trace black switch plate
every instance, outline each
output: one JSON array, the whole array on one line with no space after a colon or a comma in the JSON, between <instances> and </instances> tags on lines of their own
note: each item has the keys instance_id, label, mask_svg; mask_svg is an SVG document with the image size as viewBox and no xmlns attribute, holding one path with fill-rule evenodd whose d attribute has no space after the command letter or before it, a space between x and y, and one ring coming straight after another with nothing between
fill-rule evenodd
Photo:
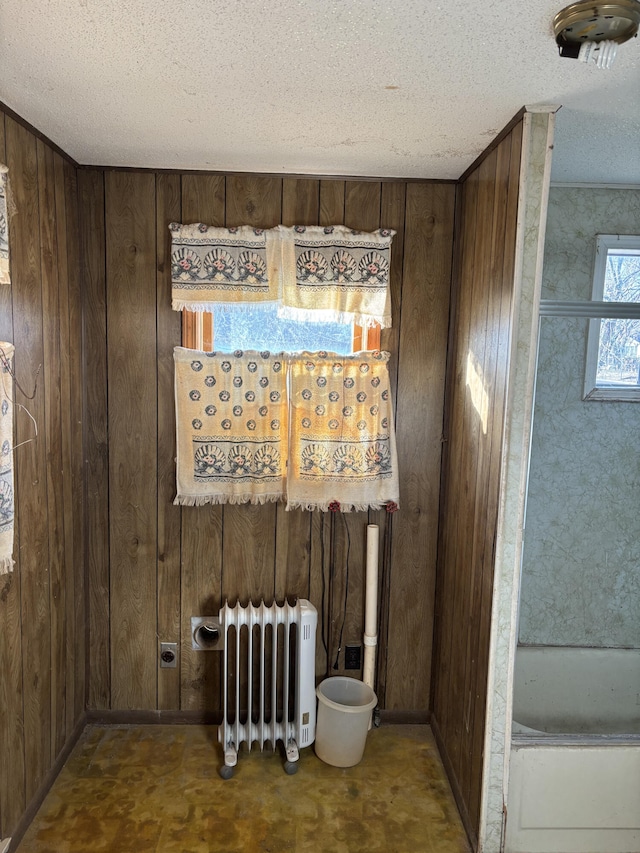
<instances>
[{"instance_id":1,"label":"black switch plate","mask_svg":"<svg viewBox=\"0 0 640 853\"><path fill-rule=\"evenodd\" d=\"M361 645L345 645L345 670L359 670L361 667Z\"/></svg>"}]
</instances>

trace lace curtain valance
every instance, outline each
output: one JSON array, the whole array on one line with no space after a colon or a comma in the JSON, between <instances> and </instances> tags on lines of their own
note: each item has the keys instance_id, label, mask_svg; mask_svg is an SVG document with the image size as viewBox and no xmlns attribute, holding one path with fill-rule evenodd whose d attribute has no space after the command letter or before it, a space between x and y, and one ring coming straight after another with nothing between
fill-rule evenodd
<instances>
[{"instance_id":1,"label":"lace curtain valance","mask_svg":"<svg viewBox=\"0 0 640 853\"><path fill-rule=\"evenodd\" d=\"M13 566L14 516L13 443L13 386L12 365L14 354L14 346L8 342L0 342L0 575L11 571Z\"/></svg>"},{"instance_id":2,"label":"lace curtain valance","mask_svg":"<svg viewBox=\"0 0 640 853\"><path fill-rule=\"evenodd\" d=\"M8 168L0 163L0 284L10 284L9 265L9 260L8 223L9 219L8 204Z\"/></svg>"},{"instance_id":3,"label":"lace curtain valance","mask_svg":"<svg viewBox=\"0 0 640 853\"><path fill-rule=\"evenodd\" d=\"M264 303L276 303L282 316L304 319L349 323L367 326L377 323L384 328L391 326L389 278L391 241L395 232L389 229L363 233L340 226L279 226L265 231L244 226L236 228L220 228L203 224L187 225L172 223L170 227L171 236L172 306L175 310L212 310L217 306Z\"/></svg>"}]
</instances>

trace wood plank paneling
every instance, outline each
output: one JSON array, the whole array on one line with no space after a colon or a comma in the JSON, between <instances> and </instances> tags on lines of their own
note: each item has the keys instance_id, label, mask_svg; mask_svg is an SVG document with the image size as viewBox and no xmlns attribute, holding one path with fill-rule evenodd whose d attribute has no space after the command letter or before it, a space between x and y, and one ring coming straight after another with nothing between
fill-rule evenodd
<instances>
[{"instance_id":1,"label":"wood plank paneling","mask_svg":"<svg viewBox=\"0 0 640 853\"><path fill-rule=\"evenodd\" d=\"M16 371L27 388L42 364L36 398L27 404L39 423L38 439L16 450L16 573L0 579L0 749L0 836L9 835L88 704L92 709L220 709L219 656L191 652L190 615L216 613L223 601L309 596L333 640L328 655L318 634L317 675L331 674L344 615L343 643L362 640L366 521L389 527L390 563L381 583L381 627L378 690L383 708L426 713L431 705L472 831L478 819L496 520L522 126L518 124L466 179L457 211L457 292L451 332L438 584L434 594L444 382L456 188L451 184L225 175L80 170L15 121L0 113L0 159L9 163L17 213L11 224L13 286L0 290L0 337L17 342ZM389 519L383 511L334 517L276 506L174 507L173 347L180 342L180 317L170 309L168 222L173 219L217 225L344 224L364 231L387 226L397 231L392 253L393 328L383 332L381 346L389 351L401 477L401 511ZM158 640L180 642L180 668L158 671ZM31 437L29 420L18 412L16 441ZM435 598L437 609L432 703L429 695Z\"/></svg>"},{"instance_id":2,"label":"wood plank paneling","mask_svg":"<svg viewBox=\"0 0 640 853\"><path fill-rule=\"evenodd\" d=\"M505 206L504 222L498 221L495 229L496 245L492 248L494 277L490 309L492 326L497 329L487 361L487 374L493 381L488 421L489 463L485 494L481 497L486 506L486 526L490 531L497 528L500 469L509 361L510 322L516 251L516 230L514 226L517 216L523 126L521 122L510 134L510 146L504 145L499 152L499 194L497 207ZM485 540L481 581L475 598L476 610L474 621L477 625L477 637L472 640L476 648L483 648L483 655L477 655L474 671L475 680L471 688L475 696L485 696L489 667L489 656L486 639L490 633L496 536ZM480 807L482 766L485 729L485 704L476 702L470 750L469 807L470 814L479 814ZM508 171L503 173L508 160Z\"/></svg>"},{"instance_id":3,"label":"wood plank paneling","mask_svg":"<svg viewBox=\"0 0 640 853\"><path fill-rule=\"evenodd\" d=\"M109 466L111 681L111 707L133 709L154 707L157 702L157 588L156 565L157 541L157 461L156 266L155 176L149 173L107 172L105 176L107 311Z\"/></svg>"},{"instance_id":4,"label":"wood plank paneling","mask_svg":"<svg viewBox=\"0 0 640 853\"><path fill-rule=\"evenodd\" d=\"M397 229L392 256L394 327L384 333L384 344L391 353L392 390L397 401L403 439L401 472L406 464L426 468L409 488L405 522L401 520L404 510L393 521L399 526L381 619L387 627L393 612L393 645L383 651L379 677L395 672L385 706L427 713L433 578L435 562L435 540L442 403L441 365L444 361L452 232L453 185L280 178L245 175L157 175L155 195L158 400L158 484L147 475L148 489L158 489L158 628L164 640L177 630L176 609L180 601L181 660L179 694L176 698L175 674L160 674L157 706L214 711L220 708L220 657L191 650L190 616L216 614L223 600L246 602L307 595L319 610L326 641L332 636L329 656L322 645L322 630L318 632L317 674L344 672L344 655L339 655L337 671L333 669L341 629L343 642L362 643L365 536L368 519L380 522L383 542L387 513L355 513L333 517L299 511L287 514L282 505L182 507L179 524L170 504L174 487L173 449L167 461L174 427L168 413L173 396L167 365L179 330L169 311L169 283L163 265L168 263L169 237L165 224L179 213L183 222L205 222L212 225L341 224L367 231L383 226ZM127 305L108 286L106 307L95 301L89 308L118 328ZM126 438L121 430L109 434L109 458ZM125 581L113 578L115 561L111 554L111 595ZM106 233L110 234L111 217L121 213L107 203ZM136 393L134 384L121 384L122 400ZM111 652L112 673L126 665ZM112 549L117 518L109 511ZM180 541L180 573L175 567L175 549ZM411 258L407 261L405 233L410 234ZM181 181L180 212L174 195ZM416 354L429 364L416 367ZM117 619L112 601L109 621ZM334 563L334 577L329 579L329 564ZM110 398L108 420L113 424ZM346 589L348 551L349 583ZM110 706L119 704L113 694Z\"/></svg>"},{"instance_id":5,"label":"wood plank paneling","mask_svg":"<svg viewBox=\"0 0 640 853\"><path fill-rule=\"evenodd\" d=\"M19 539L19 518L15 518L14 554L17 570L11 574L0 576L0 669L2 675L0 679L0 753L3 757L0 769L0 837L10 836L25 807L25 777L24 754L21 617L20 606ZM12 288L4 286L0 288L0 340L14 343ZM5 115L0 111L0 162L7 163L5 141ZM9 235L12 244L16 220L9 218ZM11 257L11 265L15 275L16 259Z\"/></svg>"},{"instance_id":6,"label":"wood plank paneling","mask_svg":"<svg viewBox=\"0 0 640 853\"><path fill-rule=\"evenodd\" d=\"M68 253L77 269L78 247L75 212L76 198L67 197L61 158L49 145L0 110L0 161L8 163L15 215L9 217L12 285L0 287L0 339L16 343L15 428L14 477L16 502L14 572L0 578L0 763L0 837L10 837L84 711L84 658L78 656L78 637L85 644L74 606L77 596L84 596L82 555L68 547L67 534L81 528L82 482L73 479L70 472L72 452L78 468L82 463L82 411L71 391L71 357L80 355L81 313L70 314L68 294ZM66 429L73 421L78 426L76 446ZM24 395L32 391L37 376L37 388L33 400ZM38 436L27 411L36 419ZM80 674L75 673L76 660L81 664Z\"/></svg>"},{"instance_id":7,"label":"wood plank paneling","mask_svg":"<svg viewBox=\"0 0 640 853\"><path fill-rule=\"evenodd\" d=\"M407 185L404 251L404 262L398 369L396 429L401 476L400 511L393 519L391 586L389 613L393 615L394 629L389 635L386 696L387 707L416 710L429 707L429 683L431 659L437 528L438 505L446 348L453 235L453 221L455 188L449 185L411 185ZM416 676L414 660L419 660L423 665Z\"/></svg>"},{"instance_id":8,"label":"wood plank paneling","mask_svg":"<svg viewBox=\"0 0 640 853\"><path fill-rule=\"evenodd\" d=\"M50 762L51 726L51 678L49 588L48 562L49 558L47 503L47 476L45 410L46 374L39 377L37 392L33 400L26 401L30 412L40 426L39 438L33 442L34 426L24 412L19 410L16 419L16 445L28 441L14 452L16 480L16 515L20 518L19 533L23 643L24 734L27 802L31 799L46 774ZM16 376L24 389L31 389L44 358L37 147L35 137L11 119L6 118L7 161L11 176L13 198L17 209L13 221L11 252L15 340L18 344L15 359Z\"/></svg>"},{"instance_id":9,"label":"wood plank paneling","mask_svg":"<svg viewBox=\"0 0 640 853\"><path fill-rule=\"evenodd\" d=\"M104 174L94 170L81 170L78 176L78 202L81 227L81 251L85 350L84 360L85 447L87 558L89 597L89 658L90 670L88 706L92 709L109 709L111 696L109 503L109 455L107 399L107 352L106 343L107 317Z\"/></svg>"},{"instance_id":10,"label":"wood plank paneling","mask_svg":"<svg viewBox=\"0 0 640 853\"><path fill-rule=\"evenodd\" d=\"M44 432L46 456L48 461L46 482L49 555L49 590L51 673L51 761L52 763L66 741L66 679L65 665L67 648L66 587L63 571L65 567L64 536L61 401L60 307L58 273L58 244L56 228L56 188L53 151L38 138L37 143L41 282L42 290L44 370Z\"/></svg>"},{"instance_id":11,"label":"wood plank paneling","mask_svg":"<svg viewBox=\"0 0 640 853\"><path fill-rule=\"evenodd\" d=\"M242 175L156 175L153 220L155 224L157 339L151 343L158 355L157 399L146 408L158 414L158 467L158 629L165 640L177 630L177 603L180 599L180 708L208 711L220 710L219 656L191 651L190 615L215 615L224 599L243 602L307 595L321 613L316 662L318 678L333 670L343 620L342 646L350 640L362 644L363 622L365 533L369 517L386 526L387 513L356 513L338 517L305 512L287 513L282 505L182 507L179 523L170 504L174 487L171 376L168 359L179 332L170 315L167 271L169 236L165 223L179 212L175 195L180 181L180 221L218 225L345 224L363 231L383 226L397 229L392 256L392 275L394 327L383 334L384 345L391 353L392 392L397 399L403 488L407 496L399 515L394 517L394 550L381 619L385 626L393 624L388 650L383 650L379 670L385 707L428 713L428 676L430 667L437 494L442 413L441 366L444 362L452 236L453 185L283 178ZM127 438L121 427L114 432L110 387L108 464L112 489L115 481L114 453L122 454ZM177 705L175 675L160 674L157 706L169 710ZM97 306L97 318L122 312L110 288L105 307ZM332 652L328 656L322 642L322 623L328 635L330 598L332 602ZM138 392L132 379L120 388L121 403ZM108 517L112 549L119 521L111 508ZM125 581L113 577L115 562L111 554L111 598ZM119 213L107 203L106 234L111 234L110 217ZM349 550L349 583L345 613L346 552ZM157 648L144 650L153 666L157 667ZM178 577L174 553L179 541L181 558ZM120 620L112 601L107 621ZM120 701L112 689L109 702L115 709ZM344 654L339 655L337 672L343 672ZM102 248L96 243L98 269ZM328 578L333 555L334 578ZM102 331L102 348L107 349L106 335ZM417 470L405 476L407 464ZM119 251L127 253L125 241Z\"/></svg>"},{"instance_id":12,"label":"wood plank paneling","mask_svg":"<svg viewBox=\"0 0 640 853\"><path fill-rule=\"evenodd\" d=\"M166 457L173 438L170 353L179 333L178 318L169 312L164 293L167 286L168 220L249 223L267 227L280 221L346 223L366 231L381 224L401 230L406 222L418 234L424 210L410 198L417 185L358 181L262 178L246 176L107 174L107 198L100 170L81 170L79 204L82 243L86 346L85 383L78 383L78 333L79 279L72 274L73 235L62 249L64 231L74 230L73 201L75 177L64 163L64 208L60 203L60 164L43 149L40 155L44 175L53 173L56 226L38 206L38 234L42 233L41 265L49 276L40 286L47 305L53 306L58 352L47 342L48 381L60 384L60 415L47 408L48 434L55 459L70 457L69 425L78 437L77 388L83 385L86 405L88 561L90 602L91 703L93 707L219 707L215 656L205 656L191 669L187 648L189 641L188 616L195 612L216 612L224 596L243 598L306 593L322 607L322 526L327 554L329 519L303 512L289 518L275 507L236 507L178 510L172 506L173 464ZM64 677L56 672L52 685L65 684L65 700L51 700L55 720L49 736L59 743L63 706L66 733L70 706L83 702L83 678L68 679L73 653L81 663L83 585L75 567L68 578L68 558L82 549L82 531L74 514L59 527L47 518L46 532L63 530L62 551L54 540L55 553L65 557L56 578L66 577L64 614L74 615L75 624L66 623L56 643L58 663L62 646L66 649ZM395 388L413 372L411 345L403 352L403 334L412 337L412 326L402 323L403 311L410 320L428 309L416 269L404 258L403 233L394 243L394 328L385 334ZM349 598L343 640L360 640L362 629L362 581L366 514L335 520L337 567L334 589L334 638L341 623L348 537L351 541ZM174 672L158 683L156 631L173 635L180 629L182 636L180 684ZM428 673L429 648L419 645L407 655L415 636L402 623L381 669L394 667L405 658ZM412 598L411 584L391 572L387 616L406 611L405 594ZM47 482L55 496L62 495L66 513L70 492L69 480L58 481L51 470ZM397 535L393 567L401 565L416 544ZM403 707L393 682L386 701L387 707ZM78 475L70 480L73 505L78 506ZM125 459L147 476L126 476ZM423 561L424 572L432 574L428 553ZM39 191L46 207L48 181ZM64 435L57 442L55 423ZM142 435L153 437L146 447ZM52 584L50 602L57 599ZM404 708L415 709L412 698Z\"/></svg>"},{"instance_id":13,"label":"wood plank paneling","mask_svg":"<svg viewBox=\"0 0 640 853\"><path fill-rule=\"evenodd\" d=\"M508 171L509 160L504 160L506 146L501 146L486 157L480 167L482 203L479 207L480 220L476 226L476 246L481 244L485 249L474 259L477 285L474 289L474 325L469 348L474 357L468 379L474 424L470 432L470 444L475 450L475 481L471 484L470 505L463 513L464 518L472 518L472 532L466 534L470 549L470 565L477 566L479 570L468 574L469 581L462 615L464 630L456 632L460 640L459 655L465 659L464 681L459 679L461 700L464 704L463 730L457 735L465 745L460 758L460 786L474 813L470 799L473 786L473 729L475 716L484 715L484 711L474 700L478 686L476 682L478 669L477 651L482 647L480 631L481 585L485 570L492 567L492 543L487 541L486 531L491 528L487 515L489 482L488 471L492 445L489 439L490 405L494 398L493 374L494 370L493 347L500 329L495 323L492 294L496 287L495 253L500 241L500 251L504 238L504 227L500 228L504 205L501 195L505 175ZM487 568L485 560L491 563Z\"/></svg>"},{"instance_id":14,"label":"wood plank paneling","mask_svg":"<svg viewBox=\"0 0 640 853\"><path fill-rule=\"evenodd\" d=\"M471 293L470 286L456 302L455 328L451 328L450 343L448 389L449 406L445 413L447 459L453 460L442 479L447 499L451 488L451 501L446 512L453 513L451 522L445 518L443 509L441 515L443 527L439 565L456 561L460 543L464 544L464 529L462 541L458 537L458 526L463 523L459 518L459 502L461 491L457 486L464 471L460 455L453 452L453 445L464 438L463 422L465 394L453 395L452 389L465 388L466 353L465 344L469 334L470 322L470 300L467 295ZM439 572L438 583L439 618L441 627L434 637L438 647L449 648L452 643L455 626L452 613L456 600L455 576L450 573ZM472 280L475 239L475 227L460 232L457 262L459 266L459 274L462 280ZM476 223L476 213L479 177L475 171L460 190L462 221ZM434 709L437 714L440 709L438 703L441 697L448 696L451 678L450 655L442 655L435 670L434 699ZM448 726L453 724L453 717L448 714L438 719L444 737ZM447 502L441 498L441 507L447 506Z\"/></svg>"},{"instance_id":15,"label":"wood plank paneling","mask_svg":"<svg viewBox=\"0 0 640 853\"><path fill-rule=\"evenodd\" d=\"M74 460L77 456L72 440L71 383L71 343L69 297L69 267L64 162L61 156L55 152L53 159L55 196L55 217L57 252L58 308L59 327L58 331L59 371L59 395L60 421L59 428L61 476L61 509L74 507L73 477L72 473ZM62 568L64 572L60 593L64 598L63 622L65 635L63 654L64 696L65 716L60 749L72 732L75 719L75 675L78 634L75 618L75 589L76 583L73 541L74 533L73 512L66 511L63 515L60 533L63 545ZM77 266L78 257L71 255L71 264ZM81 631L80 641L84 644L84 636ZM81 343L77 340L78 350Z\"/></svg>"},{"instance_id":16,"label":"wood plank paneling","mask_svg":"<svg viewBox=\"0 0 640 853\"><path fill-rule=\"evenodd\" d=\"M479 441L482 413L487 401L482 371L489 281L487 273L487 246L490 246L495 160L495 151L483 161L477 171L477 201L474 225L474 252L469 254L469 269L470 285L466 291L467 323L459 352L458 367L461 385L465 392L461 404L461 420L459 431L461 446L456 480L459 488L459 502L457 506L457 527L455 536L460 567L473 565L473 522L476 503L477 473L480 461ZM466 654L469 632L469 613L475 573L467 571L456 576L453 592L453 603L450 634L453 659L460 662L461 675L449 679L449 702L460 711L450 717L451 761L462 770L466 765L466 745L469 728L470 694L465 691L465 673L468 663Z\"/></svg>"},{"instance_id":17,"label":"wood plank paneling","mask_svg":"<svg viewBox=\"0 0 640 853\"><path fill-rule=\"evenodd\" d=\"M172 504L175 493L175 420L173 348L180 343L181 324L180 313L171 310L170 245L167 236L169 223L181 221L181 180L179 175L157 174L156 179L156 228L157 344L158 490L157 501L158 529L157 570L158 595L157 606L157 623L158 642L176 642L180 645L181 603L180 581L181 533L181 508ZM181 663L179 655L179 665L175 668L158 669L158 709L174 709L180 707L180 687Z\"/></svg>"},{"instance_id":18,"label":"wood plank paneling","mask_svg":"<svg viewBox=\"0 0 640 853\"><path fill-rule=\"evenodd\" d=\"M452 317L447 387L446 434L438 573L435 666L433 713L461 810L472 835L478 835L490 622L504 404L508 367L509 313L513 283L521 134L520 123L482 161L463 183L456 246L455 310Z\"/></svg>"},{"instance_id":19,"label":"wood plank paneling","mask_svg":"<svg viewBox=\"0 0 640 853\"><path fill-rule=\"evenodd\" d=\"M402 295L406 193L406 184L402 182L392 183L382 183L380 227L396 230L392 245L390 281L391 285L392 327L381 331L380 349L391 353L388 363L392 395L394 418L396 417L397 401L398 355L400 335ZM376 691L381 707L386 707L387 649L389 625L390 568L389 561L385 559L385 553L389 554L393 520L392 515L383 510L377 511L369 510L368 522L379 526L379 569L378 600L379 604Z\"/></svg>"},{"instance_id":20,"label":"wood plank paneling","mask_svg":"<svg viewBox=\"0 0 640 853\"><path fill-rule=\"evenodd\" d=\"M218 505L182 508L181 609L182 636L181 657L181 709L216 710L221 706L220 679L220 662L219 655L193 651L191 647L190 621L191 615L216 616L222 603L222 549L223 507ZM221 176L195 175L182 175L182 222L204 222L211 225L223 226L225 217L225 178Z\"/></svg>"},{"instance_id":21,"label":"wood plank paneling","mask_svg":"<svg viewBox=\"0 0 640 853\"><path fill-rule=\"evenodd\" d=\"M85 389L83 355L84 347L82 300L82 291L80 279L80 239L79 235L77 170L71 163L64 161L64 191L66 215L66 235L68 298L70 392L68 400L63 402L63 408L70 408L71 442L72 452L70 470L72 489L72 501L70 505L65 501L65 515L71 512L73 537L72 570L74 579L73 600L73 612L68 615L73 624L68 630L74 645L69 655L74 659L67 665L74 671L73 702L73 718L68 720L68 733L71 738L78 721L86 710L88 697L88 622L86 608L88 585L85 580L85 504L84 453L78 453L77 448L84 448L84 395Z\"/></svg>"}]
</instances>

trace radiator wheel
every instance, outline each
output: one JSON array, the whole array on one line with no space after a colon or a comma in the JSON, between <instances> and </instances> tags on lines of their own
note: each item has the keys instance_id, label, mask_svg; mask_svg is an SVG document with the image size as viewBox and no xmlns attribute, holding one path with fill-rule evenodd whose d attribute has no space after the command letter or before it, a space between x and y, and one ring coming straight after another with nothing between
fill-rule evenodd
<instances>
[{"instance_id":1,"label":"radiator wheel","mask_svg":"<svg viewBox=\"0 0 640 853\"><path fill-rule=\"evenodd\" d=\"M292 762L288 760L284 762L284 768L285 772L289 775L293 775L297 773L298 769L298 762Z\"/></svg>"},{"instance_id":2,"label":"radiator wheel","mask_svg":"<svg viewBox=\"0 0 640 853\"><path fill-rule=\"evenodd\" d=\"M232 778L234 771L233 767L226 765L222 765L219 770L219 774L223 779L227 780Z\"/></svg>"}]
</instances>

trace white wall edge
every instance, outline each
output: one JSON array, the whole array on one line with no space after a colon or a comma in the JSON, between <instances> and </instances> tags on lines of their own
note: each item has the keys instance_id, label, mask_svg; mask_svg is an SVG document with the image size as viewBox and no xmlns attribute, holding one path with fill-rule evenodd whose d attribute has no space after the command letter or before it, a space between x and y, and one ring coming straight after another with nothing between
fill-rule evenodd
<instances>
[{"instance_id":1,"label":"white wall edge","mask_svg":"<svg viewBox=\"0 0 640 853\"><path fill-rule=\"evenodd\" d=\"M553 103L549 104L543 104L525 105L526 113L537 114L541 113L550 114L555 114L562 108L562 104Z\"/></svg>"},{"instance_id":2,"label":"white wall edge","mask_svg":"<svg viewBox=\"0 0 640 853\"><path fill-rule=\"evenodd\" d=\"M542 280L544 244L556 108L528 110L524 117L512 309L509 375L504 420L499 507L492 609L479 844L480 853L500 853L503 849L505 806L508 802L508 784L513 696L513 675L516 643L522 543L537 351L538 317Z\"/></svg>"}]
</instances>

